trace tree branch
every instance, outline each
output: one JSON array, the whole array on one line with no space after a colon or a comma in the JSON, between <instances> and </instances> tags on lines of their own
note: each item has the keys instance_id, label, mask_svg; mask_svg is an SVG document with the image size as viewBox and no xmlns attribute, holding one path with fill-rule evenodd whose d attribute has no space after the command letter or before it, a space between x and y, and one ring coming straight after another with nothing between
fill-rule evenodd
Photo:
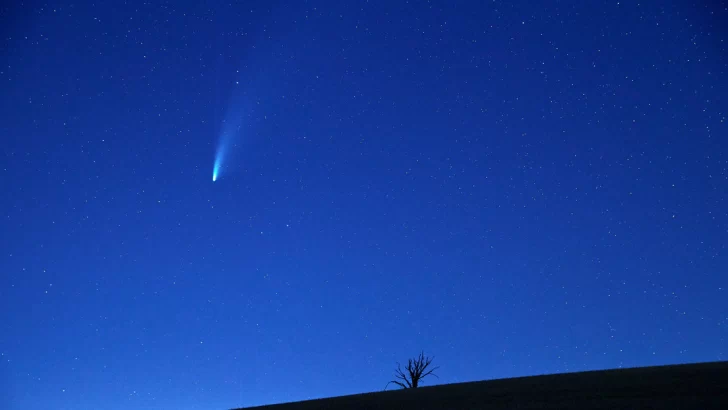
<instances>
[{"instance_id":1,"label":"tree branch","mask_svg":"<svg viewBox=\"0 0 728 410\"><path fill-rule=\"evenodd\" d=\"M419 386L419 382L425 377L431 375L440 378L433 372L439 368L439 366L428 369L434 357L426 357L422 351L417 358L409 358L404 372L399 362L397 364L397 368L395 371L395 378L402 381L392 380L385 386L385 390L390 383L396 384L403 388L416 388Z\"/></svg>"}]
</instances>

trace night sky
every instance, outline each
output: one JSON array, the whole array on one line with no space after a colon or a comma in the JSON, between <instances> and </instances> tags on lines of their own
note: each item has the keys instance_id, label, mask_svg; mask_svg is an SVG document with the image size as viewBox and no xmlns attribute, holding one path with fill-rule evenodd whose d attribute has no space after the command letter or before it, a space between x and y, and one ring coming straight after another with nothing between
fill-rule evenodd
<instances>
[{"instance_id":1,"label":"night sky","mask_svg":"<svg viewBox=\"0 0 728 410\"><path fill-rule=\"evenodd\" d=\"M320 1L226 3L211 1L64 3L7 2L1 11L0 316L0 407L12 409L218 409L382 390L397 364L424 350L441 367L426 385L549 373L728 359L728 12L723 2L649 1ZM221 165L217 181L211 181L216 158Z\"/></svg>"}]
</instances>

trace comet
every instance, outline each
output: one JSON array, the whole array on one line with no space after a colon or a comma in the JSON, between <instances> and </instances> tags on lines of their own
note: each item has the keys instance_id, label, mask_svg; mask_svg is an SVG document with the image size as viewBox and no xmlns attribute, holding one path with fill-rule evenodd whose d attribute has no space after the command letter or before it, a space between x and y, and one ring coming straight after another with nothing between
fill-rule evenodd
<instances>
[{"instance_id":1,"label":"comet","mask_svg":"<svg viewBox=\"0 0 728 410\"><path fill-rule=\"evenodd\" d=\"M276 61L269 60L279 55L270 52L272 45L266 44L266 47L254 47L247 49L245 57L247 64L241 63L241 68L234 73L232 78L228 84L229 101L220 125L212 172L212 181L217 182L236 170L241 165L237 159L243 149L257 134L256 130L266 118L266 113L274 104L274 96L281 95L280 89L283 83L275 79L270 70L270 66L276 66Z\"/></svg>"},{"instance_id":2,"label":"comet","mask_svg":"<svg viewBox=\"0 0 728 410\"><path fill-rule=\"evenodd\" d=\"M237 80L233 86L230 99L225 116L220 126L217 147L215 154L212 173L212 179L214 183L225 175L235 169L234 161L241 148L243 128L248 130L253 112L251 105L251 98L248 93L249 85L240 85L241 81Z\"/></svg>"}]
</instances>

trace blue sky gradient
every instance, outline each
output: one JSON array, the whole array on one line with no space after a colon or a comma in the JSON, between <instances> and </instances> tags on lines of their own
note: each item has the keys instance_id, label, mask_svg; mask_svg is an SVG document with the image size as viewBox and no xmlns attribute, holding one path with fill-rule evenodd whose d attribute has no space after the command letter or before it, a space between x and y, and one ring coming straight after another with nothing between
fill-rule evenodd
<instances>
[{"instance_id":1,"label":"blue sky gradient","mask_svg":"<svg viewBox=\"0 0 728 410\"><path fill-rule=\"evenodd\" d=\"M725 360L728 319L728 168L726 10L720 3L581 1L390 2L377 0L220 4L214 2L18 3L2 8L2 164L0 172L0 407L11 409L219 409L379 390L392 378L395 364L424 350L441 368L428 384L619 367ZM210 177L224 124L239 119L241 132L227 147L225 172L215 184Z\"/></svg>"}]
</instances>

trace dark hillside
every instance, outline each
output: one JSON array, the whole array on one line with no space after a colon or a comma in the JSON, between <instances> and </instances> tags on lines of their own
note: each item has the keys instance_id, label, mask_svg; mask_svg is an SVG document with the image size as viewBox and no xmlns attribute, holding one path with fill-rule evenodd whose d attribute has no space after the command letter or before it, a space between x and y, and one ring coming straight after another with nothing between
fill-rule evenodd
<instances>
[{"instance_id":1,"label":"dark hillside","mask_svg":"<svg viewBox=\"0 0 728 410\"><path fill-rule=\"evenodd\" d=\"M711 409L728 408L728 361L707 363L610 370L538 376L422 387L414 390L401 390L362 394L247 408L265 410L362 409L411 409L415 410L444 409L681 409Z\"/></svg>"}]
</instances>

